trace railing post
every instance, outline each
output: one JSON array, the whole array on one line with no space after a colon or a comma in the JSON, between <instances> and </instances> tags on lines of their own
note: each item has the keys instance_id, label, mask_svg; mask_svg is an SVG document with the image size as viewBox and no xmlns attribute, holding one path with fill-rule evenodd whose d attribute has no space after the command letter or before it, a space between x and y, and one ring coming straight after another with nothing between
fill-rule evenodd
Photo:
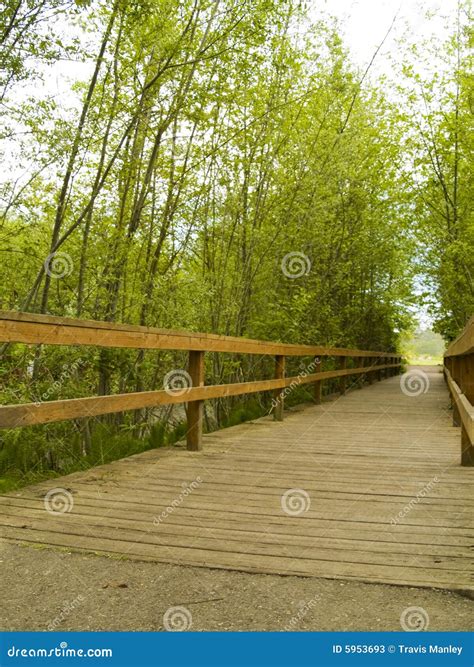
<instances>
[{"instance_id":1,"label":"railing post","mask_svg":"<svg viewBox=\"0 0 474 667\"><path fill-rule=\"evenodd\" d=\"M339 380L339 389L340 395L344 395L346 392L346 376L342 376ZM343 356L342 356L338 358L338 365L339 369L344 370L347 368L347 357Z\"/></svg>"},{"instance_id":2,"label":"railing post","mask_svg":"<svg viewBox=\"0 0 474 667\"><path fill-rule=\"evenodd\" d=\"M460 388L464 395L471 405L474 405L474 354L459 356L459 361L461 368L462 385ZM466 466L474 466L474 446L471 442L470 438L464 424L461 424L461 465Z\"/></svg>"},{"instance_id":3,"label":"railing post","mask_svg":"<svg viewBox=\"0 0 474 667\"><path fill-rule=\"evenodd\" d=\"M277 421L283 421L284 401L283 387L275 390L274 396L276 403L274 411L274 419ZM275 360L275 379L283 379L285 376L285 356L281 355L276 355Z\"/></svg>"},{"instance_id":4,"label":"railing post","mask_svg":"<svg viewBox=\"0 0 474 667\"><path fill-rule=\"evenodd\" d=\"M459 365L459 358L455 357L452 360L452 365L451 374L452 378L461 389L462 391L462 387L460 382ZM455 400L452 400L452 409L453 411L452 416L452 420L453 426L457 427L461 426L461 419L458 407Z\"/></svg>"},{"instance_id":5,"label":"railing post","mask_svg":"<svg viewBox=\"0 0 474 667\"><path fill-rule=\"evenodd\" d=\"M373 385L373 372L372 368L373 364L373 358L371 357L367 357L366 356L364 365L368 366L369 368L368 372L366 373L366 377L369 385Z\"/></svg>"},{"instance_id":6,"label":"railing post","mask_svg":"<svg viewBox=\"0 0 474 667\"><path fill-rule=\"evenodd\" d=\"M322 398L322 382L323 381L319 380L314 383L314 403L318 405L321 404ZM318 357L315 357L315 363L317 363ZM319 365L322 367L322 360ZM320 369L317 370L321 370L321 367Z\"/></svg>"},{"instance_id":7,"label":"railing post","mask_svg":"<svg viewBox=\"0 0 474 667\"><path fill-rule=\"evenodd\" d=\"M198 451L202 449L202 434L203 412L203 400L187 402L187 449L190 451ZM189 353L189 364L188 369L192 382L192 387L204 386L204 352L191 350Z\"/></svg>"},{"instance_id":8,"label":"railing post","mask_svg":"<svg viewBox=\"0 0 474 667\"><path fill-rule=\"evenodd\" d=\"M356 357L355 360L355 364L354 364L356 368L363 367L365 367L365 357L360 356L362 357ZM359 374L357 375L358 383L359 388L363 388L365 381L364 377L365 373L363 374Z\"/></svg>"},{"instance_id":9,"label":"railing post","mask_svg":"<svg viewBox=\"0 0 474 667\"><path fill-rule=\"evenodd\" d=\"M474 447L471 443L469 436L464 426L461 423L461 466L474 466Z\"/></svg>"}]
</instances>

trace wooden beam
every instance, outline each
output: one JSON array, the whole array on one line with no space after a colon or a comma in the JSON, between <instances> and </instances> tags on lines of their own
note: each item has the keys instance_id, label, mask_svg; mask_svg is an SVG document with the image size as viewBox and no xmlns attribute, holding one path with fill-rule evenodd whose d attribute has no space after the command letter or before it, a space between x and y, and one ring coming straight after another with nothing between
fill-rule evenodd
<instances>
[{"instance_id":1,"label":"wooden beam","mask_svg":"<svg viewBox=\"0 0 474 667\"><path fill-rule=\"evenodd\" d=\"M474 354L474 314L470 319L462 332L448 347L445 353L445 357L449 357L470 354Z\"/></svg>"},{"instance_id":2,"label":"wooden beam","mask_svg":"<svg viewBox=\"0 0 474 667\"><path fill-rule=\"evenodd\" d=\"M372 385L374 379L372 367L373 365L373 361L372 357L368 357L366 360L366 365L370 367L369 371L368 371L366 376L370 385Z\"/></svg>"},{"instance_id":3,"label":"wooden beam","mask_svg":"<svg viewBox=\"0 0 474 667\"><path fill-rule=\"evenodd\" d=\"M451 396L453 405L453 425L457 426L461 426L461 464L465 466L470 466L474 465L474 408L463 393L460 387L453 379L449 370L445 367L445 376Z\"/></svg>"},{"instance_id":4,"label":"wooden beam","mask_svg":"<svg viewBox=\"0 0 474 667\"><path fill-rule=\"evenodd\" d=\"M344 395L346 391L346 376L341 374L339 384L339 389L340 395ZM342 370L345 370L347 365L347 357L340 357L338 361L338 368Z\"/></svg>"},{"instance_id":5,"label":"wooden beam","mask_svg":"<svg viewBox=\"0 0 474 667\"><path fill-rule=\"evenodd\" d=\"M163 349L237 353L244 353L260 355L309 356L371 356L378 356L384 353L322 346L297 345L201 333L161 329L149 327L65 318L28 313L0 311L0 342L12 342L28 344L69 345L71 346L82 345L139 349Z\"/></svg>"},{"instance_id":6,"label":"wooden beam","mask_svg":"<svg viewBox=\"0 0 474 667\"><path fill-rule=\"evenodd\" d=\"M314 383L314 403L318 405L321 404L322 398L322 382L323 381L319 380ZM319 371L323 370L322 369L322 361L319 357L315 357L314 362L315 364L319 364Z\"/></svg>"},{"instance_id":7,"label":"wooden beam","mask_svg":"<svg viewBox=\"0 0 474 667\"><path fill-rule=\"evenodd\" d=\"M184 394L177 395L164 391L150 391L113 395L49 401L36 403L0 406L0 428L12 428L30 425L48 423L83 417L89 417L168 404L173 404L253 393L284 388L293 384L309 384L322 380L363 373L365 368L326 371L305 376L287 377L288 378L219 385L210 385L192 388Z\"/></svg>"},{"instance_id":8,"label":"wooden beam","mask_svg":"<svg viewBox=\"0 0 474 667\"><path fill-rule=\"evenodd\" d=\"M283 421L284 405L284 396L280 388L275 390L274 399L276 403L274 411L274 419L277 421ZM275 379L280 380L285 377L285 357L281 355L277 355L275 358Z\"/></svg>"},{"instance_id":9,"label":"wooden beam","mask_svg":"<svg viewBox=\"0 0 474 667\"><path fill-rule=\"evenodd\" d=\"M202 449L202 435L203 413L203 400L196 400L187 402L187 449L191 451L197 451ZM193 387L203 387L205 377L204 356L204 352L200 351L190 351L189 356L189 373Z\"/></svg>"}]
</instances>

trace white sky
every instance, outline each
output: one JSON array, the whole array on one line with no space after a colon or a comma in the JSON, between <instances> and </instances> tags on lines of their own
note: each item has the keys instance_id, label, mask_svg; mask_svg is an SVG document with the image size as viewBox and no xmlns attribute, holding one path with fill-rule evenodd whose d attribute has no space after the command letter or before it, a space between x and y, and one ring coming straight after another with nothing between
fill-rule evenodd
<instances>
[{"instance_id":1,"label":"white sky","mask_svg":"<svg viewBox=\"0 0 474 667\"><path fill-rule=\"evenodd\" d=\"M418 40L433 35L442 40L446 37L449 23L454 21L457 7L457 0L310 0L312 5L311 14L317 17L321 15L321 9L324 13L334 15L340 20L345 42L349 47L354 60L360 67L366 66L391 25L393 18L398 14L394 27L374 65L374 72L379 73L386 72L389 68L388 53L397 60L403 58L403 51L396 42L405 34ZM433 16L427 19L427 13Z\"/></svg>"}]
</instances>

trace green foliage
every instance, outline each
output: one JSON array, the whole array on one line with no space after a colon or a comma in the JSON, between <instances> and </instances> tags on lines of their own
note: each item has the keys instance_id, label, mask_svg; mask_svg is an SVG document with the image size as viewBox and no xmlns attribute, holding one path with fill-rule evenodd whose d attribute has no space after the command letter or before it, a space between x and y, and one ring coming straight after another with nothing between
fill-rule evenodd
<instances>
[{"instance_id":1,"label":"green foliage","mask_svg":"<svg viewBox=\"0 0 474 667\"><path fill-rule=\"evenodd\" d=\"M393 104L381 86L360 78L332 21L311 25L303 4L288 0L229 1L223 4L215 0L144 0L93 3L57 0L8 3L5 19L11 29L0 58L9 73L3 82L6 113L1 137L6 154L12 150L11 171L1 184L0 239L0 308L285 341L396 350L400 332L410 327L415 274L423 272L440 331L452 338L472 306L472 213L468 212L472 185L468 185L468 98L472 82L465 58L441 80L437 75L423 89L430 110L419 118L420 100L412 86L420 80L415 68L406 62L407 105ZM166 372L186 366L185 353L85 348L30 348L15 344L4 351L0 373L7 403L161 389ZM90 421L90 425L69 423L8 432L0 445L0 470L14 476L63 472L152 446L173 443L184 434L182 411L163 416L152 409ZM28 58L40 56L45 72L67 54L81 61L87 74L73 85L66 104L25 85L37 77ZM234 382L272 376L272 360L235 355L207 355L207 383ZM208 427L237 423L268 411L268 396L253 400L213 401ZM459 31L446 53L455 55L468 36ZM299 387L288 401L306 400L305 390ZM59 21L61 35L49 40Z\"/></svg>"},{"instance_id":2,"label":"green foliage","mask_svg":"<svg viewBox=\"0 0 474 667\"><path fill-rule=\"evenodd\" d=\"M418 363L423 360L433 363L440 362L442 358L445 348L445 343L441 335L429 329L416 331L415 334L405 335L401 342L401 351L404 356L408 357L411 363Z\"/></svg>"},{"instance_id":3,"label":"green foliage","mask_svg":"<svg viewBox=\"0 0 474 667\"><path fill-rule=\"evenodd\" d=\"M405 79L400 87L405 103L400 117L406 127L404 147L409 165L406 176L413 202L413 230L419 242L418 260L426 289L422 296L434 319L434 328L448 341L453 340L461 331L474 311L474 229L472 164L474 155L472 124L473 79L472 72L472 45L473 37L469 2L459 0L457 17L450 39L442 46L432 43L414 46L412 50L413 62L404 64Z\"/></svg>"}]
</instances>

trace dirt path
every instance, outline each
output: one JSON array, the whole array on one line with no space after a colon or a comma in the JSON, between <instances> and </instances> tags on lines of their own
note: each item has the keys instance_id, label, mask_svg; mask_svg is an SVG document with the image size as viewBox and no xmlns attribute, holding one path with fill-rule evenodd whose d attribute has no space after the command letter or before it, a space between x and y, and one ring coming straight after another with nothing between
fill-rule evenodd
<instances>
[{"instance_id":1,"label":"dirt path","mask_svg":"<svg viewBox=\"0 0 474 667\"><path fill-rule=\"evenodd\" d=\"M1 571L0 596L2 600L0 624L4 630L136 630L151 631L164 629L164 616L169 608L178 606L186 609L168 612L168 622L175 626L184 625L194 630L400 630L400 615L409 607L421 607L422 611L409 612L408 620L416 624L428 618L430 630L468 630L472 624L473 601L452 592L322 579L272 575L255 575L237 572L131 561L3 543L0 548Z\"/></svg>"}]
</instances>

